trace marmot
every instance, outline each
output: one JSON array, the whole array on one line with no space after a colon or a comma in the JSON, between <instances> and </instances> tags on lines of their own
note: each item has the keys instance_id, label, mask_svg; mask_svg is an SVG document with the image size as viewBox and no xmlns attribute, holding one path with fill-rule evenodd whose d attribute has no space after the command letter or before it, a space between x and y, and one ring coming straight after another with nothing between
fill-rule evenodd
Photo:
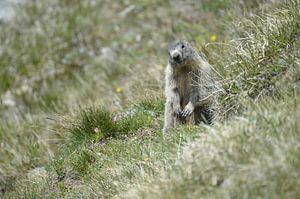
<instances>
[{"instance_id":1,"label":"marmot","mask_svg":"<svg viewBox=\"0 0 300 199\"><path fill-rule=\"evenodd\" d=\"M197 124L203 122L207 124L211 124L213 119L214 111L212 107L213 103L216 102L217 93L220 91L220 87L213 77L211 65L202 57L196 51L187 41L178 41L171 44L168 49L169 59L165 74L165 92L166 98L163 133L166 133L171 128L185 122L190 121Z\"/></svg>"}]
</instances>

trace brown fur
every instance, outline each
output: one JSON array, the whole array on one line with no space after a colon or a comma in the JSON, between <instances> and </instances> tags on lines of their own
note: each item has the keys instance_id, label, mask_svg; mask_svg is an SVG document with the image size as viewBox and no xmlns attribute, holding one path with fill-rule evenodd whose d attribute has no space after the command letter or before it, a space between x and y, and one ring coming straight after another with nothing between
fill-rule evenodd
<instances>
[{"instance_id":1,"label":"brown fur","mask_svg":"<svg viewBox=\"0 0 300 199\"><path fill-rule=\"evenodd\" d=\"M216 93L220 90L212 75L211 67L197 52L187 41L179 41L170 46L168 50L170 56L168 64L166 68L165 87L166 102L165 107L165 118L163 132L166 133L171 128L188 121L192 123L198 123L203 122L211 125L213 116L212 104L216 99Z\"/></svg>"}]
</instances>

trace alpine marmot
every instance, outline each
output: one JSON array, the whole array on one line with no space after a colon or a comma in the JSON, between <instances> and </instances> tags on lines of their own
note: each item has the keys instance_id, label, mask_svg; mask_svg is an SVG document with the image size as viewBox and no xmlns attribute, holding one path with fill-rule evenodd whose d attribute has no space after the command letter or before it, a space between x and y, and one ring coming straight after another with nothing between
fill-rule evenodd
<instances>
[{"instance_id":1,"label":"alpine marmot","mask_svg":"<svg viewBox=\"0 0 300 199\"><path fill-rule=\"evenodd\" d=\"M163 132L167 133L169 129L183 123L190 122L196 124L203 122L207 124L211 124L214 115L213 104L216 100L217 94L220 90L220 87L213 77L211 65L202 57L197 53L196 49L191 46L191 44L186 41L178 41L171 44L168 49L169 57L168 64L166 68L165 87L166 102L165 106L164 125Z\"/></svg>"}]
</instances>

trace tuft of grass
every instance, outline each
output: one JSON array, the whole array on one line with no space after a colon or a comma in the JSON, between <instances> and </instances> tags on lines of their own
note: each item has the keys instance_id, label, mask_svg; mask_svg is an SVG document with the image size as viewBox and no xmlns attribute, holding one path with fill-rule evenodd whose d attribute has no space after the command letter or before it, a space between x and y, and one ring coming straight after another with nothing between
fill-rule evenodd
<instances>
[{"instance_id":1,"label":"tuft of grass","mask_svg":"<svg viewBox=\"0 0 300 199\"><path fill-rule=\"evenodd\" d=\"M225 114L241 110L241 108L246 98L256 99L267 94L276 95L276 90L274 89L276 80L290 67L290 60L285 58L290 50L289 47L299 35L300 19L299 4L296 0L290 2L281 4L280 8L275 10L272 14L263 14L254 16L250 19L246 19L241 22L237 30L240 37L240 39L234 40L234 55L225 67L226 71L222 69L218 72L223 73L224 85L226 93L223 99Z\"/></svg>"},{"instance_id":2,"label":"tuft of grass","mask_svg":"<svg viewBox=\"0 0 300 199\"><path fill-rule=\"evenodd\" d=\"M80 118L78 121L73 122L69 130L72 135L74 140L81 142L84 142L88 140L92 142L95 142L109 138L117 138L125 134L136 131L140 128L146 128L151 126L153 119L155 115L151 114L150 110L148 111L143 110L141 107L148 108L140 104L139 109L132 108L126 113L122 115L114 115L104 108L97 108L93 107L86 110L81 111Z\"/></svg>"},{"instance_id":3,"label":"tuft of grass","mask_svg":"<svg viewBox=\"0 0 300 199\"><path fill-rule=\"evenodd\" d=\"M84 141L88 139L91 140L95 141L96 138L100 139L111 136L114 136L114 131L115 127L111 114L106 110L102 108L97 109L93 108L89 108L88 110L83 110L80 115L80 118L79 122L73 124L70 130L72 134L76 139Z\"/></svg>"},{"instance_id":4,"label":"tuft of grass","mask_svg":"<svg viewBox=\"0 0 300 199\"><path fill-rule=\"evenodd\" d=\"M107 110L101 107L98 108L92 107L85 110L81 111L80 116L77 121L72 122L66 129L72 134L60 151L58 158L53 159L51 167L55 172L59 178L63 178L66 172L74 172L80 176L85 176L89 171L89 167L96 159L94 150L90 146L105 144L112 139L123 140L135 135L138 130L145 131L152 126L154 117L155 116L146 111L135 109L129 110L127 114L119 116L120 115L114 115Z\"/></svg>"}]
</instances>

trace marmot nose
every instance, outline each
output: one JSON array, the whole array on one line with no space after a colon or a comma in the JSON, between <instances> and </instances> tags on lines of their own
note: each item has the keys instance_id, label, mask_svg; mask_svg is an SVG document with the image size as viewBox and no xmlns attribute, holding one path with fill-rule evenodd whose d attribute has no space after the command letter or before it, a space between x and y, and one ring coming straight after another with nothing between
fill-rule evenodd
<instances>
[{"instance_id":1,"label":"marmot nose","mask_svg":"<svg viewBox=\"0 0 300 199\"><path fill-rule=\"evenodd\" d=\"M181 60L181 56L180 53L176 52L174 52L172 56L172 58L176 61L180 61Z\"/></svg>"},{"instance_id":2,"label":"marmot nose","mask_svg":"<svg viewBox=\"0 0 300 199\"><path fill-rule=\"evenodd\" d=\"M176 61L179 61L180 59L180 55L179 54L175 56L172 58Z\"/></svg>"}]
</instances>

